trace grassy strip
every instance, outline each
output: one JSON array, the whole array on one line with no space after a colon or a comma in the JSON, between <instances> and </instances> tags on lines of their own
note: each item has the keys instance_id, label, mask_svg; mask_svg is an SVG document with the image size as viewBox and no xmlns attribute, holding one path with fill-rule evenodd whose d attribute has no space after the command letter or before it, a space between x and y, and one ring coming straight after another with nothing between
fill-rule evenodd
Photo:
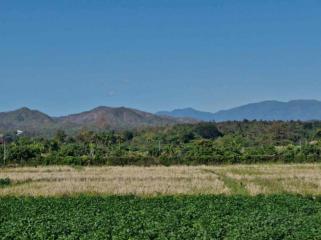
<instances>
[{"instance_id":1,"label":"grassy strip","mask_svg":"<svg viewBox=\"0 0 321 240\"><path fill-rule=\"evenodd\" d=\"M249 195L249 192L247 191L245 183L242 182L226 176L222 174L220 174L219 177L230 190L231 192L231 194L240 195Z\"/></svg>"},{"instance_id":2,"label":"grassy strip","mask_svg":"<svg viewBox=\"0 0 321 240\"><path fill-rule=\"evenodd\" d=\"M241 181L236 180L225 175L224 173L208 169L203 169L203 171L212 173L218 176L219 179L224 182L225 186L230 190L230 194L237 195L249 195L249 193L246 188L244 183Z\"/></svg>"}]
</instances>

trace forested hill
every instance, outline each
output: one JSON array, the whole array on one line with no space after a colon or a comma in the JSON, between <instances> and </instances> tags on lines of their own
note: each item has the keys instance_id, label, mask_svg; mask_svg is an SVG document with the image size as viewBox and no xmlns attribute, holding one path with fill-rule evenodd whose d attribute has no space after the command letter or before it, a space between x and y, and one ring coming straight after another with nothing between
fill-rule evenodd
<instances>
[{"instance_id":1,"label":"forested hill","mask_svg":"<svg viewBox=\"0 0 321 240\"><path fill-rule=\"evenodd\" d=\"M321 120L321 102L314 100L294 100L289 102L271 101L267 101L256 103L249 104L234 108L226 110L219 111L215 113L204 112L189 108L183 109L177 109L173 111L164 111L156 113L162 116L185 117L189 117L200 120L221 122L224 121L235 120L240 121L245 119L252 120L283 120L281 121L298 120L306 121L313 120Z\"/></svg>"},{"instance_id":2,"label":"forested hill","mask_svg":"<svg viewBox=\"0 0 321 240\"><path fill-rule=\"evenodd\" d=\"M82 129L95 130L118 130L131 129L152 126L162 126L171 125L179 123L187 123L196 122L193 120L156 115L138 110L122 107L118 108L104 107L99 107L86 112L60 117L51 117L39 111L30 109L25 107L14 111L0 113L0 133L6 133L15 131L18 129L23 131L29 135L47 136L51 136L59 129L66 131L68 133L76 132Z\"/></svg>"}]
</instances>

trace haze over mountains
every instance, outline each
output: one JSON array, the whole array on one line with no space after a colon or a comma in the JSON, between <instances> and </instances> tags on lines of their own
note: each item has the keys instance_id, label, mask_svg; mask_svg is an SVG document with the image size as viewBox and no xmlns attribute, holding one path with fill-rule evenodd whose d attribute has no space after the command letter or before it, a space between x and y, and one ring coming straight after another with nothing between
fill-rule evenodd
<instances>
[{"instance_id":1,"label":"haze over mountains","mask_svg":"<svg viewBox=\"0 0 321 240\"><path fill-rule=\"evenodd\" d=\"M190 117L198 120L209 121L216 121L218 122L232 120L242 120L246 119L251 120L281 120L285 121L294 120L300 120L304 121L315 120L321 120L321 102L316 100L294 100L289 102L271 101L267 101L256 103L249 104L227 110L217 111L219 112L213 113L205 112L196 110L191 108L179 109L171 111L166 111L158 112L157 114L162 116L183 117Z\"/></svg>"}]
</instances>

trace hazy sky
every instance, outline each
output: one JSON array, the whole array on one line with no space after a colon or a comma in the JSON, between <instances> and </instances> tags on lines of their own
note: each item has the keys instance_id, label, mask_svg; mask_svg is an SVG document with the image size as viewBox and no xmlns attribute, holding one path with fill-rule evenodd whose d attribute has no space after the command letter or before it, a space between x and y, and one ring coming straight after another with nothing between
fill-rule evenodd
<instances>
[{"instance_id":1,"label":"hazy sky","mask_svg":"<svg viewBox=\"0 0 321 240\"><path fill-rule=\"evenodd\" d=\"M280 100L301 99L321 99L321 1L317 0L261 0L156 0L54 0L0 0L0 112L26 106L54 115L83 111L100 105L132 107L152 112L183 107L192 107L204 110L213 111L252 102L270 99Z\"/></svg>"}]
</instances>

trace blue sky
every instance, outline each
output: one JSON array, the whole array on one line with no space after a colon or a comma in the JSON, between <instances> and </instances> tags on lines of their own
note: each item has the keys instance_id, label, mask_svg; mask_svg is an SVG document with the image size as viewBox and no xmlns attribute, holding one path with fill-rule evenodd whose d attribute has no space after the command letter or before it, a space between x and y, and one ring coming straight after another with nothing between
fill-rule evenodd
<instances>
[{"instance_id":1,"label":"blue sky","mask_svg":"<svg viewBox=\"0 0 321 240\"><path fill-rule=\"evenodd\" d=\"M267 0L263 1L237 0L160 0L156 1L144 0L57 0L53 1L33 0L0 0L0 111L5 111L25 106L41 110L52 115L59 115L78 112L102 105L111 106L126 106L153 112L184 107L192 107L203 110L214 111L261 100L321 99L321 0Z\"/></svg>"}]
</instances>

